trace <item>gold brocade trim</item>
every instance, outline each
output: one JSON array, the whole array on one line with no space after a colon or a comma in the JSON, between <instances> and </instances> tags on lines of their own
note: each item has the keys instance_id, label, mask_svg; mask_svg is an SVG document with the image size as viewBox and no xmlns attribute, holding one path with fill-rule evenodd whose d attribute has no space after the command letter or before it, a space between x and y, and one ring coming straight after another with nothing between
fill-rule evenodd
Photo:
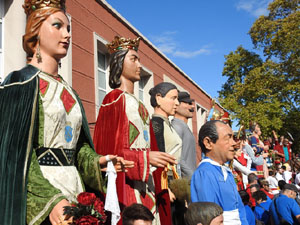
<instances>
[{"instance_id":1,"label":"gold brocade trim","mask_svg":"<svg viewBox=\"0 0 300 225\"><path fill-rule=\"evenodd\" d=\"M54 195L50 200L45 206L41 212L34 218L32 219L28 225L32 225L38 221L41 217L42 215L46 213L46 212L49 208L51 205L57 198L65 196L61 193Z\"/></svg>"},{"instance_id":2,"label":"gold brocade trim","mask_svg":"<svg viewBox=\"0 0 300 225\"><path fill-rule=\"evenodd\" d=\"M55 159L59 164L60 166L64 166L63 164L55 154L53 151L50 150L52 149L48 149L48 150L41 154L38 158L38 160L39 160L44 157L47 153L50 153ZM68 163L70 164L70 163L67 157L62 149L61 150L63 153Z\"/></svg>"},{"instance_id":3,"label":"gold brocade trim","mask_svg":"<svg viewBox=\"0 0 300 225\"><path fill-rule=\"evenodd\" d=\"M109 105L113 104L119 100L125 93L124 91L121 95L120 93L120 96L115 100L110 103L106 104L102 104L101 107L109 106Z\"/></svg>"},{"instance_id":4,"label":"gold brocade trim","mask_svg":"<svg viewBox=\"0 0 300 225\"><path fill-rule=\"evenodd\" d=\"M6 87L17 85L23 85L30 82L34 79L35 79L35 78L38 74L40 71L37 71L35 75L34 75L29 79L25 81L20 82L16 82L2 86L0 86L0 89L4 89Z\"/></svg>"},{"instance_id":5,"label":"gold brocade trim","mask_svg":"<svg viewBox=\"0 0 300 225\"><path fill-rule=\"evenodd\" d=\"M145 151L143 151L144 164L144 168L142 181L146 182L145 181L148 167L147 166L147 148Z\"/></svg>"},{"instance_id":6,"label":"gold brocade trim","mask_svg":"<svg viewBox=\"0 0 300 225\"><path fill-rule=\"evenodd\" d=\"M26 178L28 159L29 161L29 155L32 149L32 145L33 139L32 134L33 136L33 129L35 121L35 117L37 108L36 106L38 97L38 85L39 85L38 81L37 76L40 71L39 71L32 77L36 78L36 87L34 95L33 107L31 117L31 122L29 131L29 135L27 143L26 153L24 166L23 171L24 171L23 176L23 186L22 188L24 194L25 192ZM32 80L31 78L30 80Z\"/></svg>"}]
</instances>

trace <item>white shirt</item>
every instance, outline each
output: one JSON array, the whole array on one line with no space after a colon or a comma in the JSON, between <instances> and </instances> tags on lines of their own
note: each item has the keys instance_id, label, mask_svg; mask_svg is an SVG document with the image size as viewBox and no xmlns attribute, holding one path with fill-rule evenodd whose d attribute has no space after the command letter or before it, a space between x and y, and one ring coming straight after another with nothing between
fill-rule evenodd
<instances>
[{"instance_id":1,"label":"white shirt","mask_svg":"<svg viewBox=\"0 0 300 225\"><path fill-rule=\"evenodd\" d=\"M278 187L278 182L276 178L272 176L270 176L267 178L267 182L268 181L270 186L269 186L273 195L276 194L280 193L279 192ZM278 190L271 190L273 189L277 188L276 189Z\"/></svg>"},{"instance_id":2,"label":"white shirt","mask_svg":"<svg viewBox=\"0 0 300 225\"><path fill-rule=\"evenodd\" d=\"M277 171L275 178L276 176L277 181L284 180L283 177L283 175L278 172Z\"/></svg>"},{"instance_id":3,"label":"white shirt","mask_svg":"<svg viewBox=\"0 0 300 225\"><path fill-rule=\"evenodd\" d=\"M290 183L289 182L292 177L292 172L288 171L284 171L283 176L284 179L286 183Z\"/></svg>"}]
</instances>

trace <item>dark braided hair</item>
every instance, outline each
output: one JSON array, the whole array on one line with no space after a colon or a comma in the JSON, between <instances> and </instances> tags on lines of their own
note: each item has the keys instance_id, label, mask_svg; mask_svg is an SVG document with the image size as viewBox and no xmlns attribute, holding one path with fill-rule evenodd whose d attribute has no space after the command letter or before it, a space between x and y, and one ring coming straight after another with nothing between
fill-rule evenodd
<instances>
[{"instance_id":1,"label":"dark braided hair","mask_svg":"<svg viewBox=\"0 0 300 225\"><path fill-rule=\"evenodd\" d=\"M123 65L125 57L129 50L128 49L126 50L121 50L113 53L110 57L110 67L109 82L109 86L113 89L120 87L121 83L120 79L123 69Z\"/></svg>"}]
</instances>

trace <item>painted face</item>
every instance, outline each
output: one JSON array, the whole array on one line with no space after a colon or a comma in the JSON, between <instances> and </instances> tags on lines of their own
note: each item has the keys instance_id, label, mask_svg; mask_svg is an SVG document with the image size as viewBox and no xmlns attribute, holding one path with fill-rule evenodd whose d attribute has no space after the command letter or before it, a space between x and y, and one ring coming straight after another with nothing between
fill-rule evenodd
<instances>
[{"instance_id":1,"label":"painted face","mask_svg":"<svg viewBox=\"0 0 300 225\"><path fill-rule=\"evenodd\" d=\"M175 115L175 112L179 104L178 99L178 90L176 89L171 89L163 98L161 95L157 95L156 98L158 104L161 110L164 114L165 115L162 115L166 117Z\"/></svg>"},{"instance_id":2,"label":"painted face","mask_svg":"<svg viewBox=\"0 0 300 225\"><path fill-rule=\"evenodd\" d=\"M129 50L124 59L123 66L122 75L123 79L128 80L132 82L135 82L140 80L140 74L141 68L140 59L138 53L134 50Z\"/></svg>"},{"instance_id":3,"label":"painted face","mask_svg":"<svg viewBox=\"0 0 300 225\"><path fill-rule=\"evenodd\" d=\"M176 110L176 114L177 112L178 114L187 118L192 118L193 116L193 114L195 107L193 103L180 102L180 103Z\"/></svg>"},{"instance_id":4,"label":"painted face","mask_svg":"<svg viewBox=\"0 0 300 225\"><path fill-rule=\"evenodd\" d=\"M153 223L150 221L140 220L139 218L139 220L135 220L133 224L134 225L150 225Z\"/></svg>"},{"instance_id":5,"label":"painted face","mask_svg":"<svg viewBox=\"0 0 300 225\"><path fill-rule=\"evenodd\" d=\"M210 225L223 225L223 214L220 215L216 217L211 221Z\"/></svg>"},{"instance_id":6,"label":"painted face","mask_svg":"<svg viewBox=\"0 0 300 225\"><path fill-rule=\"evenodd\" d=\"M51 57L56 59L57 61L67 55L67 51L70 43L70 29L69 22L66 16L63 12L56 12L48 17L41 26L39 34L40 51L43 58Z\"/></svg>"},{"instance_id":7,"label":"painted face","mask_svg":"<svg viewBox=\"0 0 300 225\"><path fill-rule=\"evenodd\" d=\"M235 144L236 146L236 143L233 138L233 134L232 130L229 126L229 125L221 123L222 122L218 122L214 125L216 125L218 135L218 139L215 144L211 142L212 146L212 149L215 161L220 162L218 163L223 164L228 161L233 159L235 154L234 147Z\"/></svg>"},{"instance_id":8,"label":"painted face","mask_svg":"<svg viewBox=\"0 0 300 225\"><path fill-rule=\"evenodd\" d=\"M261 130L259 125L256 125L255 130L256 134L260 136L261 134Z\"/></svg>"}]
</instances>

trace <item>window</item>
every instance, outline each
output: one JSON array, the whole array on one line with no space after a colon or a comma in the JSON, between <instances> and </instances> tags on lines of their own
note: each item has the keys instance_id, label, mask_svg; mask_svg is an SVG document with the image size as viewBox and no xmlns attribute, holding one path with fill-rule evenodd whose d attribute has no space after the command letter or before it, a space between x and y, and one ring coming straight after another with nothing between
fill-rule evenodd
<instances>
[{"instance_id":1,"label":"window","mask_svg":"<svg viewBox=\"0 0 300 225\"><path fill-rule=\"evenodd\" d=\"M3 32L4 28L3 23L4 11L3 13L4 9L4 1L0 1L0 84L2 81L3 77L2 77L4 73L3 52L3 36L4 38Z\"/></svg>"},{"instance_id":2,"label":"window","mask_svg":"<svg viewBox=\"0 0 300 225\"><path fill-rule=\"evenodd\" d=\"M72 86L72 19L71 15L67 14L68 20L69 18L70 28L70 33L71 37L68 51L67 56L61 59L61 66L59 69L59 73L63 78L64 80L68 82L68 84Z\"/></svg>"},{"instance_id":3,"label":"window","mask_svg":"<svg viewBox=\"0 0 300 225\"><path fill-rule=\"evenodd\" d=\"M145 92L145 88L149 79L151 75L146 72L142 69L141 75L139 83L139 98L143 103L145 100L145 94L149 94L147 93L143 93Z\"/></svg>"},{"instance_id":4,"label":"window","mask_svg":"<svg viewBox=\"0 0 300 225\"><path fill-rule=\"evenodd\" d=\"M140 79L139 82L135 82L135 88L134 92L139 100L143 102L150 114L152 114L154 110L150 103L150 99L149 90L154 86L153 79L153 73L148 69L146 67L142 66L140 75Z\"/></svg>"},{"instance_id":5,"label":"window","mask_svg":"<svg viewBox=\"0 0 300 225\"><path fill-rule=\"evenodd\" d=\"M107 92L107 85L106 68L106 55L99 51L97 53L97 68L98 90L98 105L100 106Z\"/></svg>"},{"instance_id":6,"label":"window","mask_svg":"<svg viewBox=\"0 0 300 225\"><path fill-rule=\"evenodd\" d=\"M106 47L107 41L98 35L98 34L94 33L95 58L95 102L96 118L97 118L100 107L105 96L111 89L109 86L108 78L109 74L109 70L108 72L109 67L108 65L109 55Z\"/></svg>"},{"instance_id":7,"label":"window","mask_svg":"<svg viewBox=\"0 0 300 225\"><path fill-rule=\"evenodd\" d=\"M199 132L200 129L205 122L207 115L207 110L203 108L203 107L196 103L196 107L197 113L196 111L197 117L197 131Z\"/></svg>"}]
</instances>

